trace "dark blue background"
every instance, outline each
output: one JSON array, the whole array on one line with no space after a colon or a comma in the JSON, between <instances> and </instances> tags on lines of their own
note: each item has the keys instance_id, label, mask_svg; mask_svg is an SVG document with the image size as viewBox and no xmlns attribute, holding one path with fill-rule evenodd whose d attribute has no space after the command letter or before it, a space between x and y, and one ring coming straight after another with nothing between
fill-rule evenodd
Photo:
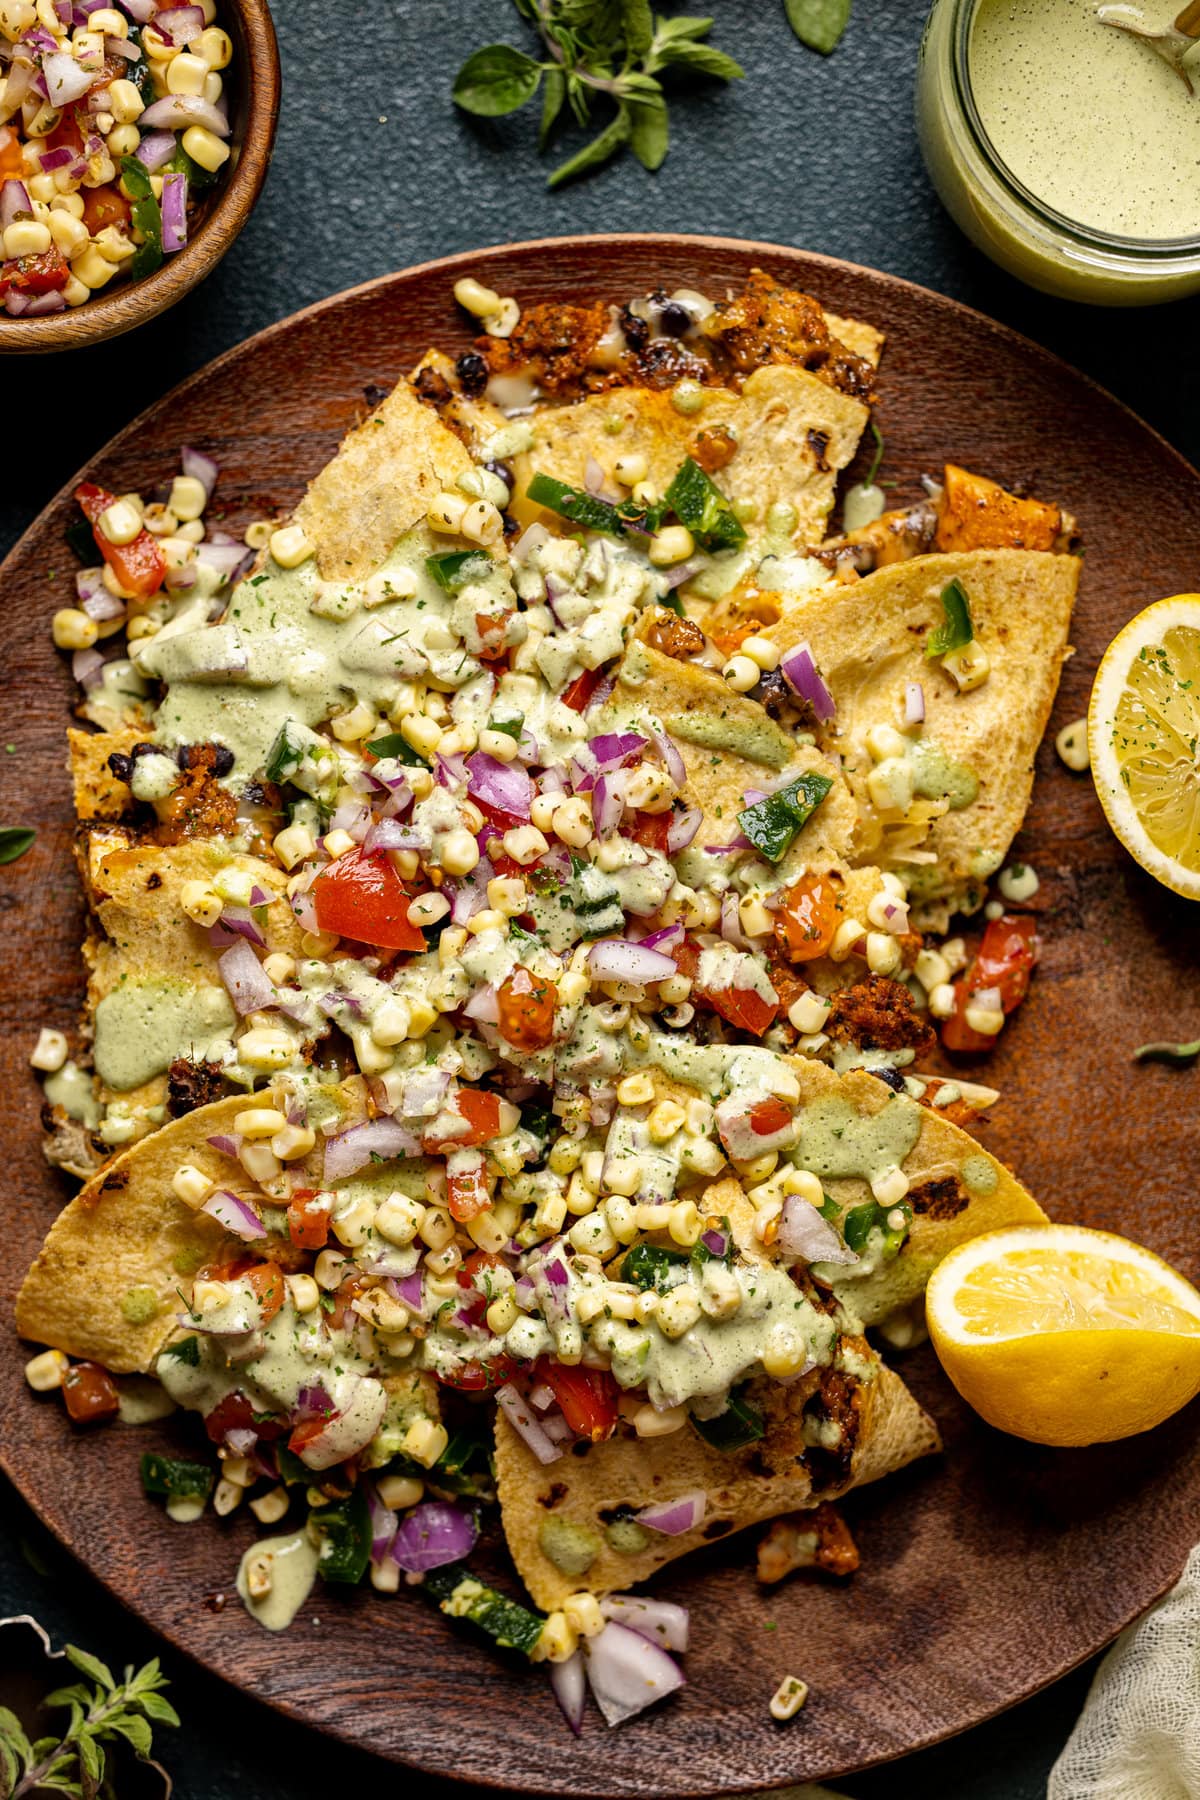
<instances>
[{"instance_id":1,"label":"dark blue background","mask_svg":"<svg viewBox=\"0 0 1200 1800\"><path fill-rule=\"evenodd\" d=\"M220 269L179 308L135 335L86 353L0 363L6 430L0 462L0 553L7 549L57 487L116 430L190 371L264 325L340 288L448 252L502 241L590 230L698 231L774 240L880 267L971 303L1036 338L1108 385L1196 461L1200 445L1190 328L1200 317L1197 301L1148 312L1096 312L1036 296L997 272L969 247L941 211L920 164L912 122L912 87L923 0L859 0L845 41L828 61L806 52L788 32L781 0L715 0L714 40L745 64L747 81L678 98L671 107L674 148L656 177L626 158L558 194L547 194L533 146L535 113L486 126L462 119L448 100L453 72L471 49L498 36L525 43L525 28L503 0L277 0L276 19L284 65L284 100L272 174L257 213ZM185 1726L164 1748L183 1800L311 1800L395 1782L398 1775L281 1722L172 1656L166 1659ZM1007 1716L943 1748L843 1786L861 1800L920 1793L927 1800L1034 1800L1080 1706L1087 1679L1082 1673ZM154 1649L89 1578L53 1548L13 1496L0 1496L0 1606L34 1612L53 1632L118 1660ZM303 1653L283 1639L280 1654Z\"/></svg>"}]
</instances>

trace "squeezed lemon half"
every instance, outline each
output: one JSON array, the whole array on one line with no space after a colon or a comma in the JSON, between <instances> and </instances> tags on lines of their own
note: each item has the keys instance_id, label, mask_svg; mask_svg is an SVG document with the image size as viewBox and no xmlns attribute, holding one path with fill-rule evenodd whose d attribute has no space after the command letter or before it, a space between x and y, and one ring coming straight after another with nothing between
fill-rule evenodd
<instances>
[{"instance_id":1,"label":"squeezed lemon half","mask_svg":"<svg viewBox=\"0 0 1200 1800\"><path fill-rule=\"evenodd\" d=\"M984 1234L954 1249L933 1273L925 1296L930 1335L945 1371L962 1396L989 1423L1016 1436L1051 1445L1082 1445L1126 1437L1155 1427L1200 1392L1200 1293L1153 1253L1114 1234L1068 1225L1018 1226Z\"/></svg>"},{"instance_id":2,"label":"squeezed lemon half","mask_svg":"<svg viewBox=\"0 0 1200 1800\"><path fill-rule=\"evenodd\" d=\"M1098 796L1116 836L1144 869L1176 892L1200 900L1200 595L1189 594L1164 599L1143 610L1121 630L1104 655L1093 687L1088 718L1089 759Z\"/></svg>"}]
</instances>

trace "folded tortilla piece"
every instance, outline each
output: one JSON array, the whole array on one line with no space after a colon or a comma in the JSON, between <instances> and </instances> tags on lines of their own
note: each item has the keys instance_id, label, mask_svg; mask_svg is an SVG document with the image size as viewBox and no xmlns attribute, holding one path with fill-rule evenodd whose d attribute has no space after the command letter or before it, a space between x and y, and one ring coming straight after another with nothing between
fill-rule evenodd
<instances>
[{"instance_id":1,"label":"folded tortilla piece","mask_svg":"<svg viewBox=\"0 0 1200 1800\"><path fill-rule=\"evenodd\" d=\"M978 905L986 879L1001 866L1030 802L1036 750L1046 727L1068 649L1068 631L1080 570L1076 557L1018 550L989 550L925 556L883 567L855 583L822 587L804 595L760 595L755 603L765 633L786 652L806 642L837 707L833 722L815 727L819 747L839 756L860 814L853 859L902 871L915 900L937 910L921 923L945 924L954 908ZM891 823L874 810L865 784L874 764L865 742L872 726L900 724L905 719L906 692L913 683L922 689L926 721L911 737L918 773L918 794L936 807L948 796L950 807L919 827ZM990 672L981 685L966 693L923 651L929 633L943 622L942 592L955 579L967 593L976 637L990 658Z\"/></svg>"},{"instance_id":2,"label":"folded tortilla piece","mask_svg":"<svg viewBox=\"0 0 1200 1800\"><path fill-rule=\"evenodd\" d=\"M533 448L515 459L517 514L524 522L541 515L524 496L532 475L541 472L577 487L588 486L589 465L599 466L612 494L625 492L612 475L615 459L640 453L647 460L647 480L661 495L687 457L695 455L697 434L724 428L736 441L736 451L713 478L730 498L753 501L758 511L747 529L751 543L763 535L768 509L781 502L796 509L795 544L820 543L833 506L838 475L852 460L870 415L868 407L800 368L773 362L750 373L741 389L705 387L702 407L693 415L679 411L668 392L641 387L616 388L573 404L538 408Z\"/></svg>"},{"instance_id":3,"label":"folded tortilla piece","mask_svg":"<svg viewBox=\"0 0 1200 1800\"><path fill-rule=\"evenodd\" d=\"M817 1371L788 1388L766 1379L750 1383L745 1397L765 1415L767 1434L757 1443L730 1454L715 1450L687 1425L669 1437L644 1439L624 1431L580 1456L568 1455L544 1467L499 1411L496 1421L496 1478L505 1538L518 1571L536 1604L551 1611L581 1587L599 1596L637 1586L670 1561L750 1526L874 1481L941 1447L937 1429L896 1375L880 1362L863 1339L848 1339L871 1378L835 1377L839 1408L853 1421L848 1473L818 1490L805 1458L804 1407L818 1395ZM698 1491L706 1494L706 1513L698 1527L675 1537L649 1530L645 1547L632 1552L614 1549L605 1527L645 1507L667 1503ZM544 1543L560 1526L588 1536L596 1545L596 1558L582 1575L564 1573L546 1553Z\"/></svg>"}]
</instances>

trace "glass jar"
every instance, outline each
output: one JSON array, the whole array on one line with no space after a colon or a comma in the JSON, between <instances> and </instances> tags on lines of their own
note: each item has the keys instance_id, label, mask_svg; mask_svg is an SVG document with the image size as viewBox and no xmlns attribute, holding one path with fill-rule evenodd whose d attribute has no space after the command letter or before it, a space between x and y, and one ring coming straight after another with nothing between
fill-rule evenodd
<instances>
[{"instance_id":1,"label":"glass jar","mask_svg":"<svg viewBox=\"0 0 1200 1800\"><path fill-rule=\"evenodd\" d=\"M1063 297L1105 305L1150 304L1200 291L1200 238L1150 240L1115 236L1069 219L1032 193L1001 161L980 118L970 82L969 49L979 0L934 0L919 53L916 98L918 132L924 159L937 192L956 223L986 255L1018 278L1043 291ZM1087 100L1081 83L1080 104Z\"/></svg>"}]
</instances>

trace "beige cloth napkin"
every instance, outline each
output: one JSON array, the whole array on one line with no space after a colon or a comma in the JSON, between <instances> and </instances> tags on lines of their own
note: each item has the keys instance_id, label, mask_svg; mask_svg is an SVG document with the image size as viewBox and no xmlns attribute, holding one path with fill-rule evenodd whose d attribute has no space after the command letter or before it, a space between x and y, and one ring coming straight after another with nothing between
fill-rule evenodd
<instances>
[{"instance_id":1,"label":"beige cloth napkin","mask_svg":"<svg viewBox=\"0 0 1200 1800\"><path fill-rule=\"evenodd\" d=\"M1098 1669L1078 1723L1049 1778L1047 1800L1197 1800L1200 1795L1200 1545L1191 1554L1180 1582L1158 1605L1121 1635Z\"/></svg>"}]
</instances>

